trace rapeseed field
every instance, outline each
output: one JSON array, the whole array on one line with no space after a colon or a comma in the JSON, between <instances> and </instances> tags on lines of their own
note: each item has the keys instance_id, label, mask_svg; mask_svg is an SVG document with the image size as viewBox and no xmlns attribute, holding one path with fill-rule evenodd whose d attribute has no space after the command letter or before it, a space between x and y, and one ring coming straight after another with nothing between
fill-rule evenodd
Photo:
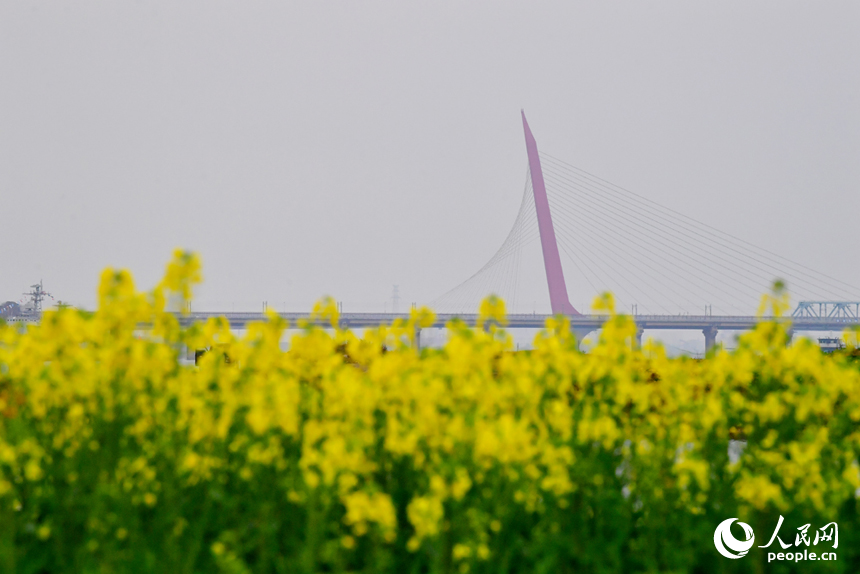
<instances>
[{"instance_id":1,"label":"rapeseed field","mask_svg":"<svg viewBox=\"0 0 860 574\"><path fill-rule=\"evenodd\" d=\"M839 523L838 561L813 565L820 572L860 572L858 497L860 486L860 370L849 352L827 356L806 339L787 344L785 326L768 322L741 336L735 351L717 350L703 360L668 357L658 343L636 348L633 318L616 313L608 294L595 303L609 317L596 346L583 354L563 317L549 320L529 353L514 353L502 300L485 299L476 329L452 322L444 348L415 350L414 333L433 322L429 309L413 311L411 319L357 334L339 328L336 304L325 299L314 308L314 320L299 326L286 352L279 347L286 325L275 313L237 338L224 319L186 325L176 313L201 278L200 262L194 254L177 252L161 283L150 292L138 292L128 272L108 270L102 274L98 309L92 313L69 309L47 312L38 326L0 326L0 573L268 573L741 572L790 571L801 566L766 564L764 550L733 561L715 551L714 528L733 516L756 527L757 545L764 545L781 515L785 520L780 539L794 543L799 526ZM788 299L776 291L763 299L763 313L784 313ZM209 349L194 366L180 361L187 349Z\"/></svg>"}]
</instances>

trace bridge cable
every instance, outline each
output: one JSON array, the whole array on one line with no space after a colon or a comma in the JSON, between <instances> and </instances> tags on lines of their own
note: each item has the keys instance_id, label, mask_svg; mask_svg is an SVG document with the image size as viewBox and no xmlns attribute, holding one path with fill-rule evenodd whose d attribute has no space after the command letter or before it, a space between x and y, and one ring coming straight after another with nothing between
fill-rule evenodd
<instances>
[{"instance_id":1,"label":"bridge cable","mask_svg":"<svg viewBox=\"0 0 860 574\"><path fill-rule=\"evenodd\" d=\"M714 249L713 240L709 243L703 243L699 240L695 238L690 238L695 242L696 242L706 250L711 251ZM756 275L761 276L760 270L762 265L769 266L766 262L763 262L757 258L752 258L757 261L758 265L753 268ZM791 277L801 285L809 285L808 281L794 276L794 273L791 273ZM650 224L648 230L653 236L654 232L654 220L645 220ZM593 194L596 193L588 188L582 188L582 186L574 183L579 189L585 189L586 193ZM737 273L733 266L729 265L723 267L734 273ZM815 290L822 289L820 284L818 285L810 285ZM557 178L557 174L552 173L551 169L549 174L551 178ZM638 214L634 215L634 219L642 221L641 217ZM726 259L717 255L716 258L728 262ZM751 265L742 259L741 263L744 265ZM688 236L690 234L683 230L680 232ZM784 273L786 269L779 269L780 274ZM730 262L736 265L739 264L737 260ZM622 207L629 211L629 206L624 206ZM599 199L604 199L606 195L602 195ZM747 256L745 257L748 259L751 257ZM834 294L831 290L830 294ZM772 265L770 267L775 269ZM664 236L664 234L658 234ZM677 237L675 239L677 242Z\"/></svg>"},{"instance_id":2,"label":"bridge cable","mask_svg":"<svg viewBox=\"0 0 860 574\"><path fill-rule=\"evenodd\" d=\"M655 257L650 250L643 250L638 242L631 240L615 230L612 225L614 217L610 215L609 221L601 212L590 207L572 203L568 204L568 199L564 197L556 197L557 203L556 207L561 213L569 213L561 210L567 208L573 209L576 213L575 220L575 225L583 226L598 232L611 230L615 231L614 235L630 243L635 251L641 254L641 257L656 263ZM601 221L606 222L607 226L595 226L587 219L578 220L583 211L593 214ZM674 260L663 255L661 251L656 251L656 257L663 260L670 265L681 270L685 270ZM701 289L701 284L690 280L688 274L683 274L678 277L696 289ZM660 283L663 287L674 292L695 306L695 303L676 291L668 284ZM687 259L692 259L681 251L677 250L670 244L668 248ZM712 274L705 268L702 272L716 280L721 280ZM732 307L735 307L726 300L719 297L715 297ZM624 246L619 246L620 254L625 252ZM698 267L698 262L691 260L693 265ZM757 299L761 292L757 291L754 295ZM547 178L552 181L552 175ZM613 245L619 245L615 241ZM637 227L642 228L634 223ZM649 266L650 269L655 270Z\"/></svg>"},{"instance_id":3,"label":"bridge cable","mask_svg":"<svg viewBox=\"0 0 860 574\"><path fill-rule=\"evenodd\" d=\"M821 287L820 283L825 283L829 288L854 294L857 288L842 281L814 271L810 268L717 229L618 186L573 166L562 160L547 155L547 159L580 180L600 187L617 195L625 195L656 216L673 226L690 231L699 237L702 244L713 249L712 244L715 240L747 259L751 259L760 264L764 264L780 273L785 273L785 269L776 268L768 262L737 250L738 247L749 249L777 258L795 269L791 270L796 279L804 283L809 283L799 278L796 274L811 278ZM711 237L705 238L695 227L691 230L688 221L717 233L717 238ZM677 217L669 218L655 208L669 212ZM832 281L849 288L846 292L844 287L837 287ZM710 242L701 241L707 238ZM816 274L811 275L807 270ZM821 281L825 279L830 281Z\"/></svg>"}]
</instances>

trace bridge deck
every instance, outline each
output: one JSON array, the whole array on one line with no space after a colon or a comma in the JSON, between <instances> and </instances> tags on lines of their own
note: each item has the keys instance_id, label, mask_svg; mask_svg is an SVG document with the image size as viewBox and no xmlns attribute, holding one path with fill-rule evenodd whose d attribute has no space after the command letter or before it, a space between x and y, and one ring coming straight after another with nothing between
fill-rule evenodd
<instances>
[{"instance_id":1,"label":"bridge deck","mask_svg":"<svg viewBox=\"0 0 860 574\"><path fill-rule=\"evenodd\" d=\"M638 326L645 330L699 329L714 328L721 330L749 330L759 322L776 320L790 325L795 331L837 331L856 326L860 327L860 319L849 317L783 317L779 318L750 316L674 315L635 315L634 319ZM340 327L361 328L390 324L397 319L408 320L409 314L379 313L344 313L339 316ZM233 328L242 328L248 323L254 321L265 321L267 316L263 313L222 313L194 312L183 317L183 321L196 320L205 320L211 317L225 317ZM513 314L508 316L508 328L541 328L552 315L534 314ZM607 319L607 315L579 315L568 317L572 327L591 330L600 328ZM475 325L478 316L474 314L438 314L432 327L437 328L445 327L451 320L458 319L469 325ZM294 326L301 320L310 320L309 313L277 313Z\"/></svg>"}]
</instances>

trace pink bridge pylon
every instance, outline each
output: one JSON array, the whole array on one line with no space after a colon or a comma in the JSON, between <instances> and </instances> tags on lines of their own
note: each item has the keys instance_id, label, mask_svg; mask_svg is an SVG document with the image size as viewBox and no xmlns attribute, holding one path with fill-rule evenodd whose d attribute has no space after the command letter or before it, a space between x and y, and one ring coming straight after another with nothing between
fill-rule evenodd
<instances>
[{"instance_id":1,"label":"pink bridge pylon","mask_svg":"<svg viewBox=\"0 0 860 574\"><path fill-rule=\"evenodd\" d=\"M546 191L540 160L536 143L523 112L521 110L532 185L542 250L550 297L552 314L575 315L581 315L570 303L562 268Z\"/></svg>"}]
</instances>

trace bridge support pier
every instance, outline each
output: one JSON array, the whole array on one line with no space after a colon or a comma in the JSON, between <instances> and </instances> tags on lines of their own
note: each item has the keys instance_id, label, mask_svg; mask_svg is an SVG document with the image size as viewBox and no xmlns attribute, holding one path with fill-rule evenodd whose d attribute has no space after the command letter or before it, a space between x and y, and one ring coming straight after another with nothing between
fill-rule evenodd
<instances>
[{"instance_id":1,"label":"bridge support pier","mask_svg":"<svg viewBox=\"0 0 860 574\"><path fill-rule=\"evenodd\" d=\"M641 328L637 328L636 334L635 337L635 347L637 348L641 348L642 344L642 338L644 331L645 330Z\"/></svg>"},{"instance_id":2,"label":"bridge support pier","mask_svg":"<svg viewBox=\"0 0 860 574\"><path fill-rule=\"evenodd\" d=\"M576 344L577 348L581 351L583 351L582 343L585 337L586 337L595 330L594 329L580 328L572 327L571 330L575 336Z\"/></svg>"},{"instance_id":3,"label":"bridge support pier","mask_svg":"<svg viewBox=\"0 0 860 574\"><path fill-rule=\"evenodd\" d=\"M716 338L718 331L717 327L712 326L703 328L703 333L705 337L705 347L707 352L714 348L716 344Z\"/></svg>"},{"instance_id":4,"label":"bridge support pier","mask_svg":"<svg viewBox=\"0 0 860 574\"><path fill-rule=\"evenodd\" d=\"M790 328L786 330L786 347L790 346L791 343L794 335L794 330Z\"/></svg>"},{"instance_id":5,"label":"bridge support pier","mask_svg":"<svg viewBox=\"0 0 860 574\"><path fill-rule=\"evenodd\" d=\"M421 333L421 329L417 327L415 328L414 339L414 345L416 350L420 352L421 348L421 341L420 337Z\"/></svg>"}]
</instances>

